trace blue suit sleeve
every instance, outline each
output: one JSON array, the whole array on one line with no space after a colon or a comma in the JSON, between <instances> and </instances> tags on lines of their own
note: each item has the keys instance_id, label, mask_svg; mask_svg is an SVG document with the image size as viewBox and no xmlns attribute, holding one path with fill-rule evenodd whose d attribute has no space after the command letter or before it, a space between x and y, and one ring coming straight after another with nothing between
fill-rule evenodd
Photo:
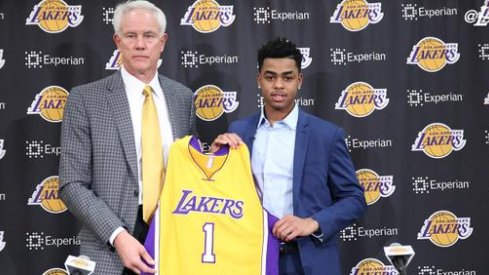
<instances>
[{"instance_id":1,"label":"blue suit sleeve","mask_svg":"<svg viewBox=\"0 0 489 275\"><path fill-rule=\"evenodd\" d=\"M323 209L312 216L319 224L325 239L328 239L336 235L337 233L362 216L366 210L366 205L363 188L359 185L351 158L348 153L344 137L344 131L338 128L334 135L333 141L331 145L329 160L328 183L334 202L328 207Z\"/></svg>"}]
</instances>

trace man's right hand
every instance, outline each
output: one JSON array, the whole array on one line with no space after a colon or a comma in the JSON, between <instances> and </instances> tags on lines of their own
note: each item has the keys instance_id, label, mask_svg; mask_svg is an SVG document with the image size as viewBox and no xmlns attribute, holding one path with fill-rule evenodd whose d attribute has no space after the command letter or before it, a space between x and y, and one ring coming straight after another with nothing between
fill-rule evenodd
<instances>
[{"instance_id":1,"label":"man's right hand","mask_svg":"<svg viewBox=\"0 0 489 275\"><path fill-rule=\"evenodd\" d=\"M220 135L215 139L211 145L210 150L211 152L215 152L219 150L223 145L228 145L232 148L236 148L243 142L239 136L237 134L233 133L225 133Z\"/></svg>"},{"instance_id":2,"label":"man's right hand","mask_svg":"<svg viewBox=\"0 0 489 275\"><path fill-rule=\"evenodd\" d=\"M156 269L149 266L147 264L155 266L155 262L152 258L148 253L142 244L125 230L118 234L114 241L114 246L124 266L139 275L141 272L150 273L156 273Z\"/></svg>"}]
</instances>

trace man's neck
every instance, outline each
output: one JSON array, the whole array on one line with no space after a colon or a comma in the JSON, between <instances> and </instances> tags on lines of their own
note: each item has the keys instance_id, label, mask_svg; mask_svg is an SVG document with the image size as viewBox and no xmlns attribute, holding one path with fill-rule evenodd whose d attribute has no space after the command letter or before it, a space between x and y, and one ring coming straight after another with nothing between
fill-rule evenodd
<instances>
[{"instance_id":1,"label":"man's neck","mask_svg":"<svg viewBox=\"0 0 489 275\"><path fill-rule=\"evenodd\" d=\"M284 119L291 113L294 108L295 105L293 105L290 109L282 110L278 110L271 107L267 107L267 105L265 105L264 108L264 114L267 119L272 126L277 121L283 120Z\"/></svg>"},{"instance_id":2,"label":"man's neck","mask_svg":"<svg viewBox=\"0 0 489 275\"><path fill-rule=\"evenodd\" d=\"M156 72L156 68L155 70L141 72L135 71L129 71L126 67L126 71L133 76L139 80L146 84L148 84L152 81L155 76Z\"/></svg>"}]
</instances>

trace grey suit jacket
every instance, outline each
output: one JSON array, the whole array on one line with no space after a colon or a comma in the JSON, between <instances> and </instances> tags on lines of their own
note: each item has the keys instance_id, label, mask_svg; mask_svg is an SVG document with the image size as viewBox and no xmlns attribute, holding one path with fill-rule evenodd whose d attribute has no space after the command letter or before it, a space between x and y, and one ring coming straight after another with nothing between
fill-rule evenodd
<instances>
[{"instance_id":1,"label":"grey suit jacket","mask_svg":"<svg viewBox=\"0 0 489 275\"><path fill-rule=\"evenodd\" d=\"M121 73L118 72L110 76L94 82L73 88L69 95L65 108L61 134L60 183L60 196L70 211L82 224L79 236L81 242L80 254L85 255L96 262L96 274L122 274L123 266L116 252L108 243L110 236L117 227L126 227L132 234L136 220L138 205L138 181L137 158L129 106ZM195 132L195 110L190 89L166 77L159 75L159 80L164 93L174 137L178 138Z\"/></svg>"}]
</instances>

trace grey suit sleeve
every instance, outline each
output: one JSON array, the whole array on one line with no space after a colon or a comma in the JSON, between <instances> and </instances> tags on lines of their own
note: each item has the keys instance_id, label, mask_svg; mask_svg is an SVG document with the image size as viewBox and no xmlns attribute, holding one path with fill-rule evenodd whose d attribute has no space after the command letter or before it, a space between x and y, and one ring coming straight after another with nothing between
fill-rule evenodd
<instances>
[{"instance_id":1,"label":"grey suit sleeve","mask_svg":"<svg viewBox=\"0 0 489 275\"><path fill-rule=\"evenodd\" d=\"M189 125L190 125L189 130L187 130L187 135L197 135L197 131L196 120L195 110L194 95L191 90L187 88L186 92L188 99L187 98L186 102L190 103Z\"/></svg>"},{"instance_id":2,"label":"grey suit sleeve","mask_svg":"<svg viewBox=\"0 0 489 275\"><path fill-rule=\"evenodd\" d=\"M67 206L68 209L103 242L107 242L111 234L115 229L124 225L123 223L106 204L92 189L92 147L90 118L87 111L83 97L82 91L75 88L71 92L65 107L61 131L61 147L62 153L60 159L59 175L60 177L60 197Z\"/></svg>"}]
</instances>

